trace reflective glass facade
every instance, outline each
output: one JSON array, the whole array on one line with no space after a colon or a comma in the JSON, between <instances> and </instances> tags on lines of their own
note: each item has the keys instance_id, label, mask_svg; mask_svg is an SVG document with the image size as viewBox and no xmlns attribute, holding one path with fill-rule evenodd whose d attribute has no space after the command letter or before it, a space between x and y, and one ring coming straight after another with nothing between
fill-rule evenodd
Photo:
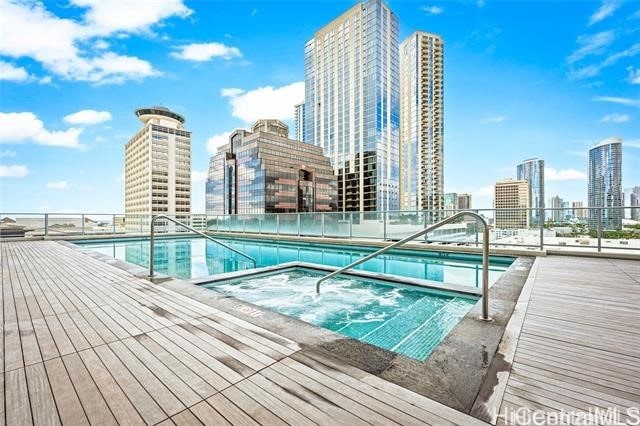
<instances>
[{"instance_id":1,"label":"reflective glass facade","mask_svg":"<svg viewBox=\"0 0 640 426\"><path fill-rule=\"evenodd\" d=\"M544 209L545 205L544 170L544 160L536 159L528 159L517 165L517 180L525 180L529 183L531 208L540 209ZM544 222L544 216L541 215L540 211L534 210L530 212L530 224L535 225L540 224L540 221Z\"/></svg>"},{"instance_id":2,"label":"reflective glass facade","mask_svg":"<svg viewBox=\"0 0 640 426\"><path fill-rule=\"evenodd\" d=\"M314 144L323 148L338 176L338 210L345 211L397 210L399 206L399 129L398 18L379 0L371 0L365 3L356 5L317 32L305 47L305 142Z\"/></svg>"},{"instance_id":3,"label":"reflective glass facade","mask_svg":"<svg viewBox=\"0 0 640 426\"><path fill-rule=\"evenodd\" d=\"M620 138L609 138L589 150L588 199L588 207L604 207L601 211L589 210L589 227L597 230L599 221L603 230L622 230L622 223L623 209L607 209L606 207L621 207L623 203L621 178L622 162L622 143Z\"/></svg>"},{"instance_id":4,"label":"reflective glass facade","mask_svg":"<svg viewBox=\"0 0 640 426\"><path fill-rule=\"evenodd\" d=\"M209 176L206 185L206 215L311 212L322 212L336 210L337 180L328 158L324 156L321 148L289 139L278 134L264 131L249 132L244 130L236 130L230 137L230 142L219 149L217 153L210 159Z\"/></svg>"},{"instance_id":5,"label":"reflective glass facade","mask_svg":"<svg viewBox=\"0 0 640 426\"><path fill-rule=\"evenodd\" d=\"M444 169L443 158L444 150L443 67L444 43L438 35L421 32L415 32L400 45L400 162L401 166L400 183L400 209L405 210L440 210L445 208L444 192ZM454 210L457 205L453 203Z\"/></svg>"}]
</instances>

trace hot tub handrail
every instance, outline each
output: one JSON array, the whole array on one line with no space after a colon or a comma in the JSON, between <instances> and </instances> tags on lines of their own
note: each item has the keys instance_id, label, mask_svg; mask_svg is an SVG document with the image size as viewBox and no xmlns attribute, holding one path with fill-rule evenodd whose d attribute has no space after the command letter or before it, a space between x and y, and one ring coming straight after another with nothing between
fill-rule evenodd
<instances>
[{"instance_id":1,"label":"hot tub handrail","mask_svg":"<svg viewBox=\"0 0 640 426\"><path fill-rule=\"evenodd\" d=\"M485 219L480 215L474 212L468 211L462 211L451 216L439 222L409 236L401 240L391 244L327 275L318 280L316 284L316 292L320 293L320 284L324 281L359 265L388 251L398 247L408 242L435 230L464 216L471 216L481 223L483 227L482 258L483 269L482 274L482 316L480 319L487 321L491 320L489 316L489 286L488 282L489 266L489 227Z\"/></svg>"},{"instance_id":2,"label":"hot tub handrail","mask_svg":"<svg viewBox=\"0 0 640 426\"><path fill-rule=\"evenodd\" d=\"M204 237L214 242L235 253L247 258L252 261L255 269L257 264L256 260L252 257L198 230L166 215L154 215L151 221L150 228L150 252L149 275L152 279L154 275L153 265L154 253L155 220L159 219L166 219Z\"/></svg>"}]
</instances>

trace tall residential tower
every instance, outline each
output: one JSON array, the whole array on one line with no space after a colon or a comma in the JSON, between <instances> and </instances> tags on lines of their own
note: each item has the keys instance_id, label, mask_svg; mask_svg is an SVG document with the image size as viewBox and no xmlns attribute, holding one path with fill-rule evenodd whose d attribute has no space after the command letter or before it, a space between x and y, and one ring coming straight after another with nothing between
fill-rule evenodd
<instances>
[{"instance_id":1,"label":"tall residential tower","mask_svg":"<svg viewBox=\"0 0 640 426\"><path fill-rule=\"evenodd\" d=\"M589 226L593 231L599 227L604 230L620 230L622 227L623 209L614 209L610 207L622 207L622 180L621 176L622 164L622 143L621 138L613 137L604 140L589 150L588 183L588 207L598 207L601 209L589 209Z\"/></svg>"},{"instance_id":2,"label":"tall residential tower","mask_svg":"<svg viewBox=\"0 0 640 426\"><path fill-rule=\"evenodd\" d=\"M400 209L405 210L440 210L446 207L443 196L444 180L443 151L444 135L443 84L443 42L440 36L419 31L409 36L400 46L400 162L402 166L400 172Z\"/></svg>"},{"instance_id":3,"label":"tall residential tower","mask_svg":"<svg viewBox=\"0 0 640 426\"><path fill-rule=\"evenodd\" d=\"M134 112L141 121L144 126L130 139L125 148L125 203L126 225L127 229L138 229L143 224L149 224L149 215L160 214L175 216L177 220L184 221L189 219L191 203L191 133L184 128L184 117L163 107L140 108Z\"/></svg>"},{"instance_id":4,"label":"tall residential tower","mask_svg":"<svg viewBox=\"0 0 640 426\"><path fill-rule=\"evenodd\" d=\"M530 193L529 197L530 201L530 207L535 210L530 210L530 225L538 225L544 221L544 210L545 206L544 170L544 160L535 158L533 159L528 159L517 165L517 180L525 180L529 183Z\"/></svg>"},{"instance_id":5,"label":"tall residential tower","mask_svg":"<svg viewBox=\"0 0 640 426\"><path fill-rule=\"evenodd\" d=\"M321 146L329 158L338 177L338 211L352 211L398 210L399 206L398 194L399 180L399 133L398 18L381 0L371 0L357 4L316 32L305 48L305 142Z\"/></svg>"},{"instance_id":6,"label":"tall residential tower","mask_svg":"<svg viewBox=\"0 0 640 426\"><path fill-rule=\"evenodd\" d=\"M294 124L295 126L294 131L294 135L293 139L300 141L304 141L305 129L304 125L305 123L305 103L301 103L296 105L295 106Z\"/></svg>"}]
</instances>

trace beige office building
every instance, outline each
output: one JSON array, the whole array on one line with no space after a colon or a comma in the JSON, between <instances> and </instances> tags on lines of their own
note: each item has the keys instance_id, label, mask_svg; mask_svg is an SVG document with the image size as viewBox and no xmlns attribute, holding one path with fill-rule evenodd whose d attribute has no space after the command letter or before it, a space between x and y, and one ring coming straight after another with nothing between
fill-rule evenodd
<instances>
[{"instance_id":1,"label":"beige office building","mask_svg":"<svg viewBox=\"0 0 640 426\"><path fill-rule=\"evenodd\" d=\"M191 133L184 128L184 117L163 107L139 108L135 113L144 126L130 139L125 148L125 209L127 230L146 229L151 215L166 214L184 222L188 221L191 209Z\"/></svg>"},{"instance_id":2,"label":"beige office building","mask_svg":"<svg viewBox=\"0 0 640 426\"><path fill-rule=\"evenodd\" d=\"M440 36L424 32L416 31L400 45L400 166L400 209L405 210L440 210L445 208L444 190L443 144L444 140L443 75L443 57L444 43Z\"/></svg>"},{"instance_id":3,"label":"beige office building","mask_svg":"<svg viewBox=\"0 0 640 426\"><path fill-rule=\"evenodd\" d=\"M495 184L494 191L495 225L495 229L525 229L529 227L530 223L530 215L527 209L530 207L530 200L529 183L525 180L520 180L506 179Z\"/></svg>"},{"instance_id":4,"label":"beige office building","mask_svg":"<svg viewBox=\"0 0 640 426\"><path fill-rule=\"evenodd\" d=\"M468 193L462 193L457 195L459 196L457 198L458 204L457 208L460 210L465 210L472 209L472 195Z\"/></svg>"}]
</instances>

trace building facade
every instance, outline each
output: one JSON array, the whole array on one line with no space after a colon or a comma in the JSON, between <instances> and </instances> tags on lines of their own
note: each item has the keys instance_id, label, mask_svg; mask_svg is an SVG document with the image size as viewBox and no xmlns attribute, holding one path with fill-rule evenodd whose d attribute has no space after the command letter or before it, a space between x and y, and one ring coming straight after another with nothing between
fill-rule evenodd
<instances>
[{"instance_id":1,"label":"building facade","mask_svg":"<svg viewBox=\"0 0 640 426\"><path fill-rule=\"evenodd\" d=\"M215 155L210 159L209 174L206 184L206 215L281 213L306 212L326 212L336 210L337 180L328 158L324 155L320 147L289 139L287 125L277 120L259 120L253 127L251 132L244 130L236 130L229 136L229 143L220 147Z\"/></svg>"},{"instance_id":2,"label":"building facade","mask_svg":"<svg viewBox=\"0 0 640 426\"><path fill-rule=\"evenodd\" d=\"M591 208L596 207L600 209L589 209L589 227L593 230L600 228L604 230L620 230L622 226L623 211L622 206L622 179L621 175L622 165L622 143L621 138L613 137L604 140L589 150L588 187L588 206Z\"/></svg>"},{"instance_id":3,"label":"building facade","mask_svg":"<svg viewBox=\"0 0 640 426\"><path fill-rule=\"evenodd\" d=\"M125 145L125 200L126 228L136 230L141 226L149 223L151 215L162 214L173 216L180 221L188 221L191 210L191 133L184 128L185 118L163 106L137 109L135 113L144 125Z\"/></svg>"},{"instance_id":4,"label":"building facade","mask_svg":"<svg viewBox=\"0 0 640 426\"><path fill-rule=\"evenodd\" d=\"M550 213L550 219L555 222L560 222L564 221L564 215L563 208L564 200L557 195L550 198L549 203Z\"/></svg>"},{"instance_id":5,"label":"building facade","mask_svg":"<svg viewBox=\"0 0 640 426\"><path fill-rule=\"evenodd\" d=\"M636 221L640 221L640 186L636 186L631 189L630 196L630 206L636 208L632 208L630 214L630 218Z\"/></svg>"},{"instance_id":6,"label":"building facade","mask_svg":"<svg viewBox=\"0 0 640 426\"><path fill-rule=\"evenodd\" d=\"M456 193L447 193L443 195L443 208L448 211L447 214L450 215L454 213L450 210L456 210L458 207L458 194Z\"/></svg>"},{"instance_id":7,"label":"building facade","mask_svg":"<svg viewBox=\"0 0 640 426\"><path fill-rule=\"evenodd\" d=\"M294 125L295 125L294 130L294 139L300 141L304 141L305 129L304 125L305 125L305 103L301 103L296 105L295 104Z\"/></svg>"},{"instance_id":8,"label":"building facade","mask_svg":"<svg viewBox=\"0 0 640 426\"><path fill-rule=\"evenodd\" d=\"M544 168L544 160L535 158L528 159L517 165L517 179L529 181L531 209L535 209L530 211L530 225L539 225L541 221L544 222L544 217L545 197Z\"/></svg>"},{"instance_id":9,"label":"building facade","mask_svg":"<svg viewBox=\"0 0 640 426\"><path fill-rule=\"evenodd\" d=\"M405 210L441 210L445 208L444 197L444 113L443 100L444 94L443 67L444 44L441 36L419 31L410 35L400 46L400 165L400 209Z\"/></svg>"},{"instance_id":10,"label":"building facade","mask_svg":"<svg viewBox=\"0 0 640 426\"><path fill-rule=\"evenodd\" d=\"M399 133L398 18L381 0L370 0L356 5L318 31L305 47L305 142L322 147L329 158L338 177L338 210L343 211L366 211L399 210Z\"/></svg>"},{"instance_id":11,"label":"building facade","mask_svg":"<svg viewBox=\"0 0 640 426\"><path fill-rule=\"evenodd\" d=\"M586 209L584 209L584 203L580 201L575 201L571 203L571 209L572 209L571 213L573 217L579 220L583 220L587 218Z\"/></svg>"},{"instance_id":12,"label":"building facade","mask_svg":"<svg viewBox=\"0 0 640 426\"><path fill-rule=\"evenodd\" d=\"M462 193L457 195L458 203L458 207L456 207L460 210L467 210L472 209L472 195L468 193Z\"/></svg>"},{"instance_id":13,"label":"building facade","mask_svg":"<svg viewBox=\"0 0 640 426\"><path fill-rule=\"evenodd\" d=\"M530 195L529 184L527 180L520 180L506 179L495 184L494 189L494 198L495 218L494 224L496 229L527 229L530 224L530 216L527 210L530 206L529 193Z\"/></svg>"}]
</instances>

